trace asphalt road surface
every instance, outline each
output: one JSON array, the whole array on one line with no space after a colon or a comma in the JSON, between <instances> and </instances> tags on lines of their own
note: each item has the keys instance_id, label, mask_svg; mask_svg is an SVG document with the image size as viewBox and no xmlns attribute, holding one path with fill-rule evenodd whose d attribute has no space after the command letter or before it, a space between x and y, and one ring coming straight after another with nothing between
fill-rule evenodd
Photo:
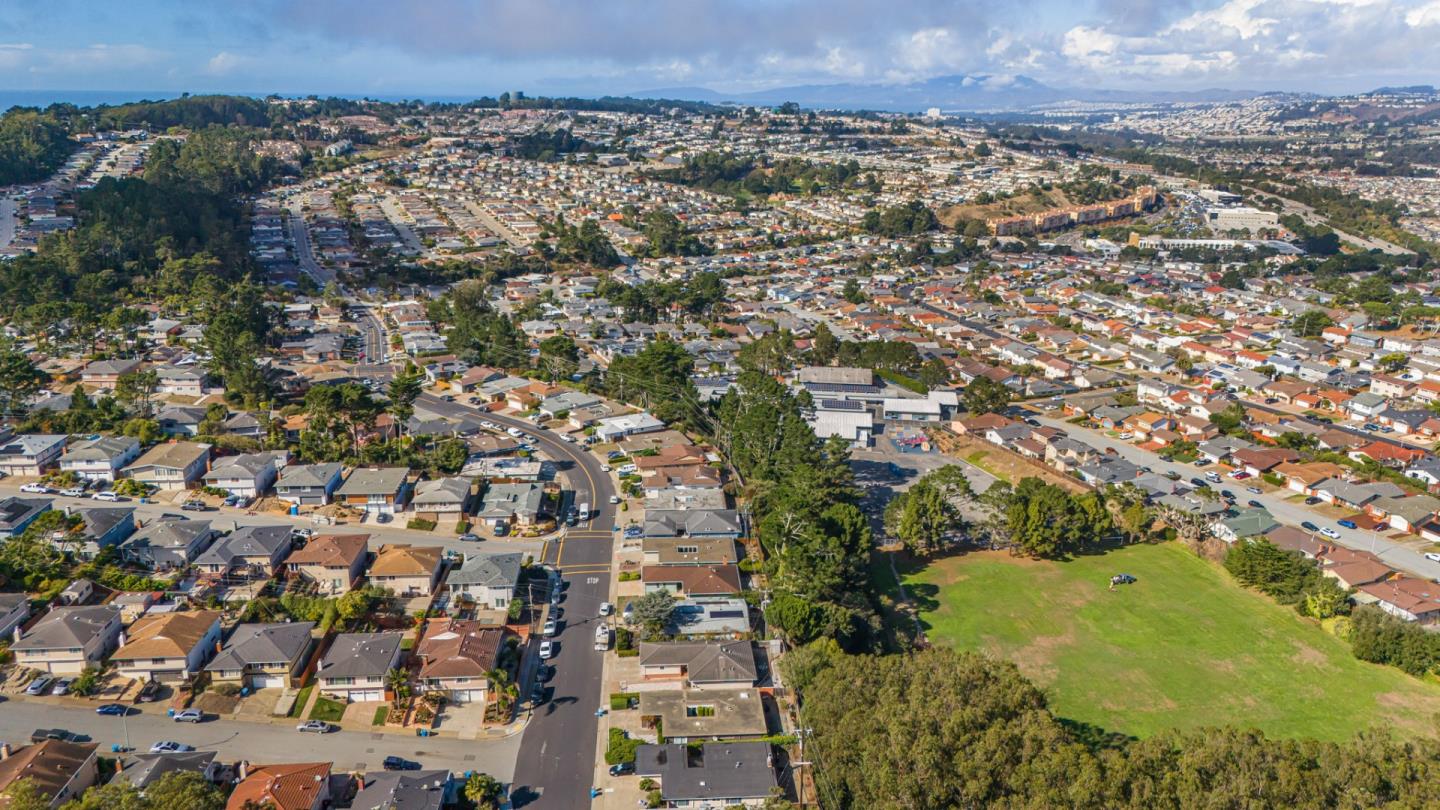
<instances>
[{"instance_id":1,"label":"asphalt road surface","mask_svg":"<svg viewBox=\"0 0 1440 810\"><path fill-rule=\"evenodd\" d=\"M394 755L421 763L425 768L447 768L457 773L480 769L502 781L510 780L520 742L519 735L489 740L462 740L451 737L418 738L401 735L346 731L339 731L324 735L296 732L294 723L274 724L218 719L199 724L177 723L167 717L163 708L152 703L124 718L96 715L94 709L12 699L0 704L0 738L13 744L26 742L36 728L61 728L91 737L108 756L111 744L125 744L127 729L130 746L143 753L154 743L166 739L196 746L199 750L213 750L226 762L246 759L254 763L330 761L340 770L379 770L385 756Z\"/></svg>"},{"instance_id":2,"label":"asphalt road surface","mask_svg":"<svg viewBox=\"0 0 1440 810\"><path fill-rule=\"evenodd\" d=\"M18 221L15 215L17 206L13 198L6 196L0 196L0 248L8 247L14 237L18 225Z\"/></svg>"},{"instance_id":3,"label":"asphalt road surface","mask_svg":"<svg viewBox=\"0 0 1440 810\"><path fill-rule=\"evenodd\" d=\"M335 280L335 273L331 270L323 267L315 258L300 204L296 202L291 205L289 221L290 233L296 249L296 258L301 270L307 273L322 288L329 282Z\"/></svg>"},{"instance_id":4,"label":"asphalt road surface","mask_svg":"<svg viewBox=\"0 0 1440 810\"><path fill-rule=\"evenodd\" d=\"M597 752L598 719L594 713L602 704L602 652L592 649L599 605L609 599L616 510L608 501L615 492L610 474L602 470L602 462L581 446L569 443L525 420L481 412L480 416L505 427L516 427L534 436L575 492L574 504L589 502L596 517L568 530L560 541L549 545L545 561L558 566L567 585L561 605L563 613L556 654L550 661L556 668L548 701L539 707L523 735L511 793L514 806L550 810L588 807ZM420 396L426 408L442 413L478 413L467 405L447 402L429 393ZM522 693L528 692L529 683L521 683Z\"/></svg>"},{"instance_id":5,"label":"asphalt road surface","mask_svg":"<svg viewBox=\"0 0 1440 810\"><path fill-rule=\"evenodd\" d=\"M1218 490L1230 490L1241 505L1253 499L1264 506L1278 522L1299 528L1302 522L1309 522L1319 527L1328 527L1337 531L1341 537L1337 540L1320 538L1352 549L1372 552L1393 567L1429 579L1440 579L1440 564L1426 560L1420 552L1386 538L1382 535L1340 527L1335 521L1300 503L1285 500L1296 493L1286 489L1257 495L1245 491L1247 486L1255 485L1252 480L1235 480L1225 477L1219 485L1211 485ZM1122 457L1138 465L1148 466L1159 474L1174 470L1186 482L1215 467L1197 468L1192 465L1169 462L1156 454L1110 437L1099 431L1084 429L1066 422L1042 416L1037 418L1040 422L1060 429L1102 450L1113 449Z\"/></svg>"}]
</instances>

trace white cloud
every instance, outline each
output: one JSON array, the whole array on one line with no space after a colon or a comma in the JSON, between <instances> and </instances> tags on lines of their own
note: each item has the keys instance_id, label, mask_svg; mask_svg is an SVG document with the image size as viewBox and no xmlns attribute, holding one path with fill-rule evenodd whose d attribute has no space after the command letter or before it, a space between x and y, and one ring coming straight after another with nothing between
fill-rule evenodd
<instances>
[{"instance_id":1,"label":"white cloud","mask_svg":"<svg viewBox=\"0 0 1440 810\"><path fill-rule=\"evenodd\" d=\"M0 68L11 69L18 69L25 63L27 56L33 49L33 45L26 43L0 43Z\"/></svg>"},{"instance_id":2,"label":"white cloud","mask_svg":"<svg viewBox=\"0 0 1440 810\"><path fill-rule=\"evenodd\" d=\"M228 76L240 69L252 66L256 62L252 57L242 56L226 51L220 51L207 61L204 68L205 73L212 76Z\"/></svg>"}]
</instances>

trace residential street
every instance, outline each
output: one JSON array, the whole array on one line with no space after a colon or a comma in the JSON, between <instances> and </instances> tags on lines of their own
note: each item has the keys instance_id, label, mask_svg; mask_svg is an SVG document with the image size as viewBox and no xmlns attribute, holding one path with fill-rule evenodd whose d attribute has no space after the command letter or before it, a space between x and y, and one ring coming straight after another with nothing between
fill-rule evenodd
<instances>
[{"instance_id":1,"label":"residential street","mask_svg":"<svg viewBox=\"0 0 1440 810\"><path fill-rule=\"evenodd\" d=\"M298 200L291 203L289 210L290 214L288 222L291 235L296 251L296 259L301 269L312 277L322 288L331 281L336 280L334 271L323 267L315 258L304 219L301 205Z\"/></svg>"},{"instance_id":2,"label":"residential street","mask_svg":"<svg viewBox=\"0 0 1440 810\"><path fill-rule=\"evenodd\" d=\"M483 412L482 416L505 427L517 427L536 437L575 491L575 503L589 502L596 517L567 531L560 542L549 545L545 562L558 565L568 586L561 604L564 613L555 656L550 661L556 668L548 702L542 705L523 734L512 789L514 807L587 808L597 747L599 720L594 712L602 706L602 653L593 649L594 628L600 603L609 599L616 507L608 502L614 491L611 475L601 470L602 463L582 446L565 442L525 420ZM419 398L425 407L441 413L481 413L462 403L449 403L428 392ZM529 690L529 682L521 680L522 694Z\"/></svg>"},{"instance_id":3,"label":"residential street","mask_svg":"<svg viewBox=\"0 0 1440 810\"><path fill-rule=\"evenodd\" d=\"M200 724L177 723L169 719L160 704L150 704L125 719L95 714L93 708L64 706L53 703L11 699L0 705L0 739L14 744L26 742L34 729L58 727L90 736L107 756L111 744L125 744L127 726L130 744L140 753L159 740L173 740L216 752L225 760L249 759L252 763L330 761L343 770L378 770L385 756L395 755L420 762L424 767L447 768L457 773L478 769L502 780L510 779L520 741L519 735L491 740L462 740L451 737L416 738L403 735L341 731L322 736L295 731L296 720L274 725L231 720L213 720Z\"/></svg>"},{"instance_id":4,"label":"residential street","mask_svg":"<svg viewBox=\"0 0 1440 810\"><path fill-rule=\"evenodd\" d=\"M15 235L17 220L15 216L17 205L12 197L0 195L0 249L8 247Z\"/></svg>"},{"instance_id":5,"label":"residential street","mask_svg":"<svg viewBox=\"0 0 1440 810\"><path fill-rule=\"evenodd\" d=\"M1340 527L1335 521L1302 504L1284 500L1295 493L1288 490L1256 495L1244 491L1251 481L1235 481L1227 478L1216 488L1229 490L1235 494L1240 503L1253 499L1261 503L1281 523L1298 527L1302 522L1309 521L1317 526L1335 529L1341 536L1337 543L1348 548L1372 552L1393 567L1431 580L1440 578L1440 564L1425 559L1420 552L1382 536ZM1038 415L1038 421L1076 436L1102 450L1113 449L1127 460L1138 465L1149 466L1159 474L1173 470L1181 475L1184 481L1202 475L1205 471L1192 465L1168 462L1154 453L1140 449L1129 443L1112 438L1099 431L1084 429L1064 421Z\"/></svg>"}]
</instances>

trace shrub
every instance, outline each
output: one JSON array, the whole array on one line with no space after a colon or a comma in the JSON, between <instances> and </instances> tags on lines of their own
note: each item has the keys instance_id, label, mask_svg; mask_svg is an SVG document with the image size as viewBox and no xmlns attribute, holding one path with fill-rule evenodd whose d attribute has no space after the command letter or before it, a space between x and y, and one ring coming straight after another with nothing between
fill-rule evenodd
<instances>
[{"instance_id":1,"label":"shrub","mask_svg":"<svg viewBox=\"0 0 1440 810\"><path fill-rule=\"evenodd\" d=\"M512 599L508 605L507 614L508 620L512 622L519 620L524 610L525 603L523 599L517 597Z\"/></svg>"},{"instance_id":2,"label":"shrub","mask_svg":"<svg viewBox=\"0 0 1440 810\"><path fill-rule=\"evenodd\" d=\"M631 692L618 692L610 694L610 709L614 711L627 710L631 705L632 701L638 699L639 694Z\"/></svg>"},{"instance_id":3,"label":"shrub","mask_svg":"<svg viewBox=\"0 0 1440 810\"><path fill-rule=\"evenodd\" d=\"M632 739L623 729L611 728L608 733L608 742L605 754L605 760L608 765L614 765L623 763L634 762L636 757L636 750L641 743L639 739Z\"/></svg>"},{"instance_id":4,"label":"shrub","mask_svg":"<svg viewBox=\"0 0 1440 810\"><path fill-rule=\"evenodd\" d=\"M463 534L469 532L471 528L471 524L467 521L462 519L463 520L458 521L455 527L455 534Z\"/></svg>"},{"instance_id":5,"label":"shrub","mask_svg":"<svg viewBox=\"0 0 1440 810\"><path fill-rule=\"evenodd\" d=\"M407 522L406 527L411 530L430 531L434 529L437 525L436 521L419 518L413 518Z\"/></svg>"},{"instance_id":6,"label":"shrub","mask_svg":"<svg viewBox=\"0 0 1440 810\"><path fill-rule=\"evenodd\" d=\"M618 581L622 582L635 581L639 580L641 577L640 572L630 571L619 573Z\"/></svg>"},{"instance_id":7,"label":"shrub","mask_svg":"<svg viewBox=\"0 0 1440 810\"><path fill-rule=\"evenodd\" d=\"M213 685L210 690L216 694L228 697L234 697L240 693L240 686L233 683L219 683Z\"/></svg>"}]
</instances>

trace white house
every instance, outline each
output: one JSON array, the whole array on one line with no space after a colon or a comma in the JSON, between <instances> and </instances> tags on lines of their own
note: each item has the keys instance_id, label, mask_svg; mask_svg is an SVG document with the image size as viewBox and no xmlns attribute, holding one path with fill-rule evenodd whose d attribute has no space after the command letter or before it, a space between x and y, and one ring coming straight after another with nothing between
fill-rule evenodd
<instances>
[{"instance_id":1,"label":"white house","mask_svg":"<svg viewBox=\"0 0 1440 810\"><path fill-rule=\"evenodd\" d=\"M69 472L86 481L113 481L119 477L119 471L137 459L141 451L140 443L133 437L117 436L83 440L69 447L60 460L61 472Z\"/></svg>"}]
</instances>

